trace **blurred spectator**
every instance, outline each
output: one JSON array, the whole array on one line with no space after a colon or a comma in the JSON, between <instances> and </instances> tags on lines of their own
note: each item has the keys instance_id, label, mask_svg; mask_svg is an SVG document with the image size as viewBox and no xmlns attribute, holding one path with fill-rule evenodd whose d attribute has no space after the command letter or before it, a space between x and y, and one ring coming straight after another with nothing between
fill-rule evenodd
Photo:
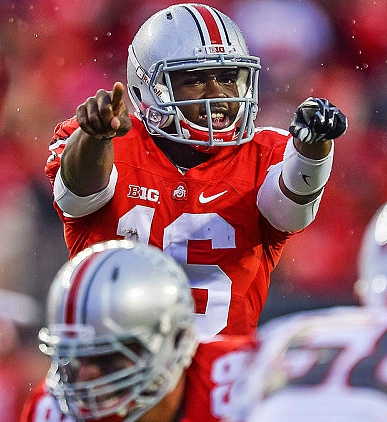
<instances>
[{"instance_id":1,"label":"blurred spectator","mask_svg":"<svg viewBox=\"0 0 387 422\"><path fill-rule=\"evenodd\" d=\"M47 267L43 264L38 277L37 270L39 264L40 252L35 250L39 240L49 242L43 231L38 232L40 220L38 198L36 188L40 184L33 171L31 163L35 159L33 149L28 150L30 142L26 143L26 138L17 134L17 125L7 125L5 116L12 93L14 74L13 58L0 37L0 236L1 240L0 251L0 419L9 422L18 422L21 408L30 390L41 378L47 369L46 360L41 357L37 349L36 340L37 331L42 319L40 311L41 302L30 297L42 298L39 293L48 287L43 270ZM54 250L51 243L51 254ZM35 290L37 285L42 286Z\"/></svg>"},{"instance_id":2,"label":"blurred spectator","mask_svg":"<svg viewBox=\"0 0 387 422\"><path fill-rule=\"evenodd\" d=\"M28 256L33 238L33 216L31 212L33 208L33 199L30 193L27 176L25 172L23 163L25 155L21 144L21 140L13 135L2 130L2 126L0 121L0 158L1 162L0 169L0 233L2 241L0 247L0 288L20 289L21 280L26 280L31 261ZM0 50L0 119L1 119L5 101L8 91L10 79L5 54Z\"/></svg>"}]
</instances>

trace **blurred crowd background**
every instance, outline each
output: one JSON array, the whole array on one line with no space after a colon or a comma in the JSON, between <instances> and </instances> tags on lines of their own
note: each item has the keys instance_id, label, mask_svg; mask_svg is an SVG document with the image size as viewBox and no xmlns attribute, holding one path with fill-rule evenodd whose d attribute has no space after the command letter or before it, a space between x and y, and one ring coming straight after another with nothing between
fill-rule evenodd
<instances>
[{"instance_id":1,"label":"blurred crowd background","mask_svg":"<svg viewBox=\"0 0 387 422\"><path fill-rule=\"evenodd\" d=\"M48 362L38 351L37 333L44 320L45 296L55 273L67 258L60 221L52 206L51 188L44 174L49 142L57 123L75 114L76 107L100 88L110 89L116 80L126 82L127 47L142 23L155 12L179 1L146 0L26 0L10 1L0 0L0 369L0 414L9 422L17 421L17 413L28 392L45 373ZM260 322L288 312L334 305L357 304L353 289L357 276L357 256L364 229L372 215L387 199L387 2L383 0L216 0L204 2L229 15L239 25L246 37L251 54L261 57L259 126L271 125L287 129L294 109L308 96L324 97L343 110L349 120L349 130L336 144L334 169L315 222L301 234L289 242L279 265L273 275L269 298Z\"/></svg>"}]
</instances>

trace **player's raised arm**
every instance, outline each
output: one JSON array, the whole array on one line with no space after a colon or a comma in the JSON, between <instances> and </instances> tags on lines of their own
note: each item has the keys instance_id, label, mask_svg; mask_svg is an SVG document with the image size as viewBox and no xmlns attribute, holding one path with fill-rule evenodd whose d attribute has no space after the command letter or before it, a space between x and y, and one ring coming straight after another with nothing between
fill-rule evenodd
<instances>
[{"instance_id":1,"label":"player's raised arm","mask_svg":"<svg viewBox=\"0 0 387 422\"><path fill-rule=\"evenodd\" d=\"M272 167L267 176L259 192L258 199L258 205L261 212L274 227L285 232L292 232L300 230L308 226L315 218L325 185L329 178L331 172L333 160L333 140L345 133L348 124L346 116L335 106L325 99L310 97L298 107L292 118L289 130L293 136L288 141L284 153L283 161Z\"/></svg>"},{"instance_id":2,"label":"player's raised arm","mask_svg":"<svg viewBox=\"0 0 387 422\"><path fill-rule=\"evenodd\" d=\"M297 109L292 117L289 130L293 136L293 141L289 142L285 151L282 175L280 181L281 189L287 197L300 204L305 204L317 198L328 180L331 170L333 159L333 140L345 133L348 125L347 118L339 109L324 98L316 98L308 97Z\"/></svg>"},{"instance_id":3,"label":"player's raised arm","mask_svg":"<svg viewBox=\"0 0 387 422\"><path fill-rule=\"evenodd\" d=\"M64 183L75 195L86 196L102 190L108 185L110 175L112 170L114 154L112 140L116 136L123 136L130 130L131 124L126 103L123 98L125 87L121 82L116 82L112 91L98 90L95 96L89 98L77 108L77 119L80 126L69 138L61 160L61 175Z\"/></svg>"}]
</instances>

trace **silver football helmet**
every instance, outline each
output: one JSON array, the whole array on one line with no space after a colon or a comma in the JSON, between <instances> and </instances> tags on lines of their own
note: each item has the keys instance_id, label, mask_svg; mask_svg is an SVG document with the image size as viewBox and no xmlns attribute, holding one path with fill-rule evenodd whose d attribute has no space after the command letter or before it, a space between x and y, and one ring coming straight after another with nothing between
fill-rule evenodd
<instances>
[{"instance_id":1,"label":"silver football helmet","mask_svg":"<svg viewBox=\"0 0 387 422\"><path fill-rule=\"evenodd\" d=\"M362 305L381 306L387 306L387 202L377 211L369 223L364 234L360 250L358 265L358 280L355 285L355 290Z\"/></svg>"},{"instance_id":2,"label":"silver football helmet","mask_svg":"<svg viewBox=\"0 0 387 422\"><path fill-rule=\"evenodd\" d=\"M101 243L86 249L62 267L51 285L47 300L47 327L40 330L41 350L50 356L53 362L45 380L60 404L62 412L81 420L100 418L118 414L125 417L125 421L135 420L150 409L175 387L184 369L189 366L197 345L194 323L194 307L188 280L184 272L171 257L154 247L123 240Z\"/></svg>"},{"instance_id":3,"label":"silver football helmet","mask_svg":"<svg viewBox=\"0 0 387 422\"><path fill-rule=\"evenodd\" d=\"M227 16L210 6L198 4L178 4L157 12L144 23L135 36L129 48L127 67L127 79L129 96L136 110L136 114L142 119L149 132L175 141L198 146L219 146L238 145L251 140L254 135L254 122L258 109L258 75L260 67L260 59L250 55L244 38L238 26ZM176 101L171 81L171 72L183 70L187 71L227 68L237 69L236 82L239 96L231 98L205 98ZM239 102L239 111L235 119L226 128L215 130L213 120L217 118L211 115L211 109L215 103ZM207 127L200 126L188 120L179 108L194 103L201 104L205 112Z\"/></svg>"}]
</instances>

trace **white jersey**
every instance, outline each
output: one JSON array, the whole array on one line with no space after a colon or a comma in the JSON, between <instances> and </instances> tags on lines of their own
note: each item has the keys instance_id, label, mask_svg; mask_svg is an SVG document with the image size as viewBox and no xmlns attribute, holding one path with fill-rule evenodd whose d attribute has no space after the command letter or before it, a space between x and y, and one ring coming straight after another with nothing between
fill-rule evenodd
<instances>
[{"instance_id":1,"label":"white jersey","mask_svg":"<svg viewBox=\"0 0 387 422\"><path fill-rule=\"evenodd\" d=\"M250 369L237 384L235 394L239 395L239 406L234 416L235 421L258 422L381 422L387 420L387 309L359 307L335 307L329 309L299 313L275 319L266 323L258 330L262 340L261 348Z\"/></svg>"}]
</instances>

